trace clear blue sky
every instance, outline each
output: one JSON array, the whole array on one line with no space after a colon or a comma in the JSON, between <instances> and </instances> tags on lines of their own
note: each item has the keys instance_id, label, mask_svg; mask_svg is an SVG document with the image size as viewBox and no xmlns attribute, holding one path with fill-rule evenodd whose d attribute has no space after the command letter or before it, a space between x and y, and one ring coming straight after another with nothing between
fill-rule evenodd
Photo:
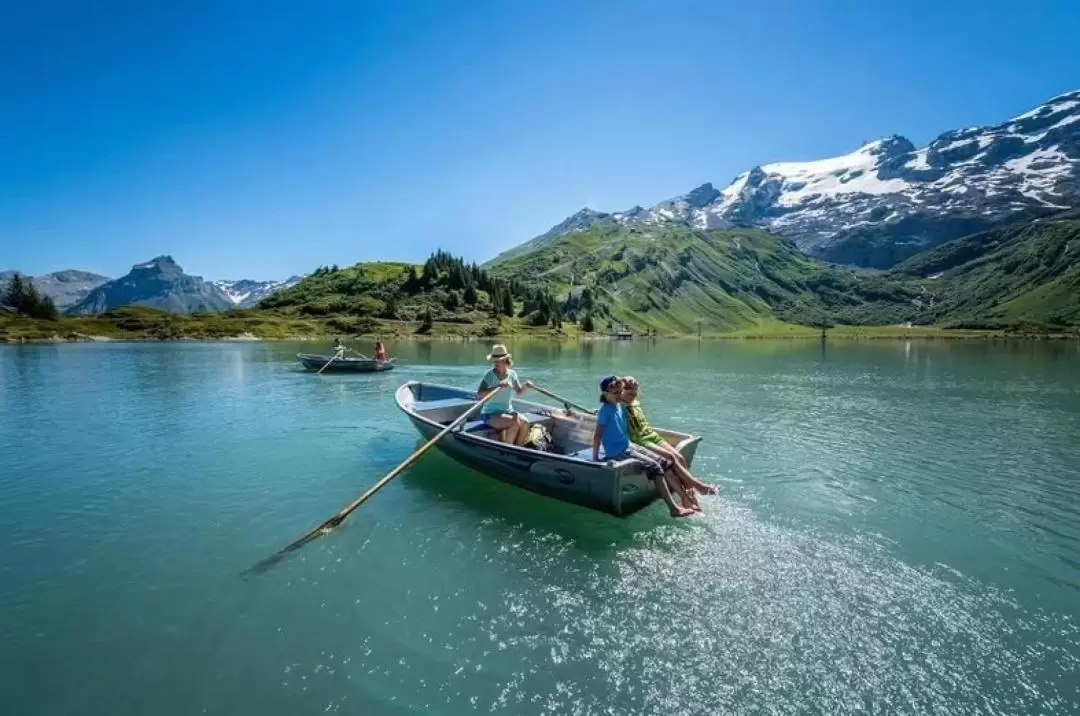
<instances>
[{"instance_id":1,"label":"clear blue sky","mask_svg":"<svg viewBox=\"0 0 1080 716\"><path fill-rule=\"evenodd\" d=\"M998 122L1080 85L1080 2L912 1L624 2L467 2L406 0L319 2L53 2L8 2L0 15L0 267L39 273L72 266L120 276L135 262L170 252L187 271L211 278L281 278L326 264L375 259L421 260L438 246L479 262L545 230L584 205L608 211L653 203L708 181L721 185L756 163L821 157L852 150L862 141L897 132L921 145L948 128Z\"/></svg>"}]
</instances>

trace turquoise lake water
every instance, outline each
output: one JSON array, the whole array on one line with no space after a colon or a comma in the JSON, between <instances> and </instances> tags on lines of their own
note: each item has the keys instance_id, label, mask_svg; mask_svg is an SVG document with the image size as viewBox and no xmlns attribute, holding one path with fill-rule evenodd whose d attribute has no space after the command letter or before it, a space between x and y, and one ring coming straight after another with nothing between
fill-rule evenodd
<instances>
[{"instance_id":1,"label":"turquoise lake water","mask_svg":"<svg viewBox=\"0 0 1080 716\"><path fill-rule=\"evenodd\" d=\"M302 373L292 356L313 346L266 343L41 345L0 347L0 714L505 714L922 713L1080 713L1080 350L1076 343L819 343L811 342L512 344L520 375L591 404L603 373L631 373L640 379L651 423L705 436L693 468L722 489L697 518L671 522L660 504L623 521L495 483L432 452L362 507L341 527L255 579L241 571L328 517L415 449L420 440L391 400L394 388L409 378L473 387L483 373L486 344L421 342L387 346L404 363L394 372L360 377Z\"/></svg>"}]
</instances>

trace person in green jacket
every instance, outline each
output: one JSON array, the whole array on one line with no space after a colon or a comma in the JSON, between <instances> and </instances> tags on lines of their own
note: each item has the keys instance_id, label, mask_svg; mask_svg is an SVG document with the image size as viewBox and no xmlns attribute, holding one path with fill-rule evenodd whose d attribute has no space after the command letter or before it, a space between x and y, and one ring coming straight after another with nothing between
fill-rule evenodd
<instances>
[{"instance_id":1,"label":"person in green jacket","mask_svg":"<svg viewBox=\"0 0 1080 716\"><path fill-rule=\"evenodd\" d=\"M642 446L659 455L669 458L674 462L673 471L690 493L690 488L704 494L716 494L717 488L701 481L691 473L681 453L650 426L639 399L640 383L633 376L625 376L621 378L623 386L621 400L626 406L630 439L634 443Z\"/></svg>"}]
</instances>

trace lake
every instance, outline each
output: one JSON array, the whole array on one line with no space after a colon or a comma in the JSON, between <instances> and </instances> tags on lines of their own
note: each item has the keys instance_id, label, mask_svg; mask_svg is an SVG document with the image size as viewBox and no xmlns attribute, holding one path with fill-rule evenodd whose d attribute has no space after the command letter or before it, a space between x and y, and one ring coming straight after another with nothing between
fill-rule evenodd
<instances>
[{"instance_id":1,"label":"lake","mask_svg":"<svg viewBox=\"0 0 1080 716\"><path fill-rule=\"evenodd\" d=\"M546 499L479 476L433 451L357 511L344 525L258 577L243 578L240 572L333 514L420 445L416 433L392 402L393 389L411 378L472 387L483 373L486 343L412 342L387 346L403 364L393 373L349 376L301 373L293 355L312 346L280 343L87 344L0 346L0 714L448 714L928 713L1077 713L1080 709L1080 347L1074 342L759 342L658 342L570 344L511 343L520 375L592 405L602 374L635 374L652 424L704 435L693 470L722 488L700 517L672 522L660 503L623 520Z\"/></svg>"}]
</instances>

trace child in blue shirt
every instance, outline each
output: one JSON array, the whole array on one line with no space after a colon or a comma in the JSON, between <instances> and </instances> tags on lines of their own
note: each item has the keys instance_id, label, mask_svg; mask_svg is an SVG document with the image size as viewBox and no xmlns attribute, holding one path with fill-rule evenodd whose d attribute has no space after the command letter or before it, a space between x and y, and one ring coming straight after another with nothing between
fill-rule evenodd
<instances>
[{"instance_id":1,"label":"child in blue shirt","mask_svg":"<svg viewBox=\"0 0 1080 716\"><path fill-rule=\"evenodd\" d=\"M676 479L670 468L670 462L630 442L626 409L620 401L622 382L615 376L607 376L600 382L601 405L596 415L596 425L593 441L593 461L599 461L602 446L605 459L617 461L629 458L641 464L647 476L656 482L657 489L667 505L672 517L685 517L693 514L693 510L676 504L672 496L668 481L675 483Z\"/></svg>"}]
</instances>

